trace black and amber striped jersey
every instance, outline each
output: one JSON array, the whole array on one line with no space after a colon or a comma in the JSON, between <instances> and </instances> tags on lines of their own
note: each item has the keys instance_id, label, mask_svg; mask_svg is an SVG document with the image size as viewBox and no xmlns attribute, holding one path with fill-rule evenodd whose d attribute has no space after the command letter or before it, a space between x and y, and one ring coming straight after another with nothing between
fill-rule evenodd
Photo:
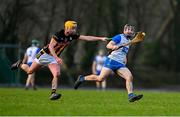
<instances>
[{"instance_id":1,"label":"black and amber striped jersey","mask_svg":"<svg viewBox=\"0 0 180 117\"><path fill-rule=\"evenodd\" d=\"M70 35L66 36L64 33L64 30L60 30L62 31L59 31L52 35L52 39L56 39L54 40L58 43L54 46L55 54L56 52L57 56L61 56L60 55L65 48L66 47L74 40L77 40L78 39L80 35L78 34ZM49 47L48 49L49 44L42 49L48 54L50 54Z\"/></svg>"}]
</instances>

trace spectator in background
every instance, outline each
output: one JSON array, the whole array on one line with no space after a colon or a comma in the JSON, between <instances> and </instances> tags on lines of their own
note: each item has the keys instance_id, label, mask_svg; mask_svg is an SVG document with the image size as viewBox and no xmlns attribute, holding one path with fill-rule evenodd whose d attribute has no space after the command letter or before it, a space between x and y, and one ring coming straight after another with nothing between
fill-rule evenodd
<instances>
[{"instance_id":1,"label":"spectator in background","mask_svg":"<svg viewBox=\"0 0 180 117\"><path fill-rule=\"evenodd\" d=\"M103 50L99 50L97 55L96 55L92 65L92 73L96 75L100 75L101 70L106 59L106 57ZM96 81L96 85L97 89L98 89L102 88L103 90L106 89L106 79L102 81Z\"/></svg>"},{"instance_id":2,"label":"spectator in background","mask_svg":"<svg viewBox=\"0 0 180 117\"><path fill-rule=\"evenodd\" d=\"M33 61L36 57L36 55L40 50L39 45L39 41L35 39L34 38L31 42L31 46L27 48L26 52L23 59L23 63L25 63L30 67L33 62ZM31 86L35 91L37 89L35 85L35 72L31 74L28 74L28 76L26 82L25 88L27 91L30 87Z\"/></svg>"}]
</instances>

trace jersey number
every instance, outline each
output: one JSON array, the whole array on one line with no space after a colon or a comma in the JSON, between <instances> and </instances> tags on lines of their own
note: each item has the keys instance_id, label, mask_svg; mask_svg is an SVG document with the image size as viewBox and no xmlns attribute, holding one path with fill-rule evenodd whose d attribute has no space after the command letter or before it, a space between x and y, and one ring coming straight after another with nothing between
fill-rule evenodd
<instances>
[{"instance_id":1,"label":"jersey number","mask_svg":"<svg viewBox=\"0 0 180 117\"><path fill-rule=\"evenodd\" d=\"M29 51L29 52L28 56L31 57L32 55L32 51Z\"/></svg>"},{"instance_id":2,"label":"jersey number","mask_svg":"<svg viewBox=\"0 0 180 117\"><path fill-rule=\"evenodd\" d=\"M123 47L122 49L122 53L123 52L127 54L128 52L128 48L127 47Z\"/></svg>"}]
</instances>

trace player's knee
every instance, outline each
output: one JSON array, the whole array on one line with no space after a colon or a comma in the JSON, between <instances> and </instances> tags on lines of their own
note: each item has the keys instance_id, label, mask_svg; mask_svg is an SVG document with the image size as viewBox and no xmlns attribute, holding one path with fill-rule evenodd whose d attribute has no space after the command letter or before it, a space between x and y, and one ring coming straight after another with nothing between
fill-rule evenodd
<instances>
[{"instance_id":1,"label":"player's knee","mask_svg":"<svg viewBox=\"0 0 180 117\"><path fill-rule=\"evenodd\" d=\"M105 80L105 78L103 77L99 77L97 78L98 82L101 82Z\"/></svg>"},{"instance_id":2,"label":"player's knee","mask_svg":"<svg viewBox=\"0 0 180 117\"><path fill-rule=\"evenodd\" d=\"M60 76L60 72L55 72L53 75L54 77L59 78Z\"/></svg>"},{"instance_id":3,"label":"player's knee","mask_svg":"<svg viewBox=\"0 0 180 117\"><path fill-rule=\"evenodd\" d=\"M128 77L127 75L126 80L132 82L133 80L133 76L131 75L129 76Z\"/></svg>"},{"instance_id":4,"label":"player's knee","mask_svg":"<svg viewBox=\"0 0 180 117\"><path fill-rule=\"evenodd\" d=\"M99 78L98 77L97 81L100 82L103 80Z\"/></svg>"},{"instance_id":5,"label":"player's knee","mask_svg":"<svg viewBox=\"0 0 180 117\"><path fill-rule=\"evenodd\" d=\"M29 70L28 69L27 74L33 74L35 72L33 70Z\"/></svg>"}]
</instances>

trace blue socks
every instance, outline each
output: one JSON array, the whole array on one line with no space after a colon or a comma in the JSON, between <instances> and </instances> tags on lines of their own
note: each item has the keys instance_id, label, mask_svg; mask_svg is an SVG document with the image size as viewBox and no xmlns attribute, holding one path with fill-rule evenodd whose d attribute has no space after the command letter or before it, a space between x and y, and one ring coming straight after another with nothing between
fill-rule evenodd
<instances>
[{"instance_id":1,"label":"blue socks","mask_svg":"<svg viewBox=\"0 0 180 117\"><path fill-rule=\"evenodd\" d=\"M85 81L85 78L82 74L80 77L80 81Z\"/></svg>"},{"instance_id":2,"label":"blue socks","mask_svg":"<svg viewBox=\"0 0 180 117\"><path fill-rule=\"evenodd\" d=\"M131 98L135 96L135 94L133 93L129 93L128 96L128 98Z\"/></svg>"}]
</instances>

